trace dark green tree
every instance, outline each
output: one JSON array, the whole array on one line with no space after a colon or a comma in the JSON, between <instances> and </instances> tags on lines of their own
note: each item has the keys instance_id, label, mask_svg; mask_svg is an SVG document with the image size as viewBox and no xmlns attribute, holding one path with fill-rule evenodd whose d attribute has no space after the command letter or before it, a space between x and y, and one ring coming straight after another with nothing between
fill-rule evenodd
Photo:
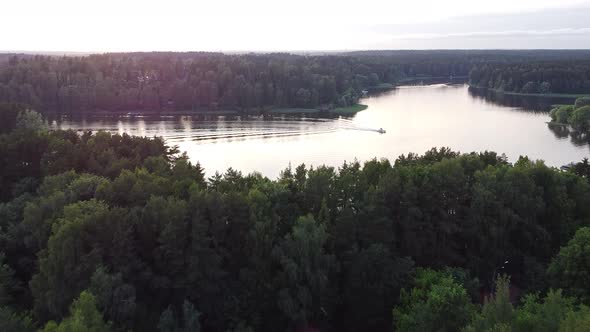
<instances>
[{"instance_id":1,"label":"dark green tree","mask_svg":"<svg viewBox=\"0 0 590 332\"><path fill-rule=\"evenodd\" d=\"M42 331L45 332L63 332L78 331L101 332L108 332L112 330L110 324L105 322L101 314L97 308L96 299L90 292L83 291L77 299L72 304L70 308L70 315L64 319L58 324L53 321L48 322Z\"/></svg>"},{"instance_id":2,"label":"dark green tree","mask_svg":"<svg viewBox=\"0 0 590 332\"><path fill-rule=\"evenodd\" d=\"M467 325L475 309L465 288L455 280L450 274L427 269L422 269L417 272L413 287L410 291L402 290L401 303L392 311L397 331L457 331Z\"/></svg>"},{"instance_id":3,"label":"dark green tree","mask_svg":"<svg viewBox=\"0 0 590 332\"><path fill-rule=\"evenodd\" d=\"M278 305L283 314L296 326L307 326L319 323L327 319L331 310L329 300L330 290L329 275L336 267L333 257L325 252L325 244L327 239L326 226L317 222L309 215L298 219L292 230L277 247L274 254L282 268L278 281L281 286L278 292Z\"/></svg>"},{"instance_id":4,"label":"dark green tree","mask_svg":"<svg viewBox=\"0 0 590 332\"><path fill-rule=\"evenodd\" d=\"M549 267L548 272L553 280L553 285L563 289L566 294L580 298L584 303L590 301L590 291L587 286L590 282L590 267L587 258L590 254L590 227L583 227L578 230L573 238L568 242L566 246L562 247L556 257L554 258Z\"/></svg>"}]
</instances>

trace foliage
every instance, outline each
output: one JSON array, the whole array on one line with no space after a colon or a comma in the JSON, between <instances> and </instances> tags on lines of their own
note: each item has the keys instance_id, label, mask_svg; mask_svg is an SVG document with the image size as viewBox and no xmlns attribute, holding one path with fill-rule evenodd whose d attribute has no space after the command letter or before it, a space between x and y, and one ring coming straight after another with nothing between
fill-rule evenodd
<instances>
[{"instance_id":1,"label":"foliage","mask_svg":"<svg viewBox=\"0 0 590 332\"><path fill-rule=\"evenodd\" d=\"M568 313L561 323L558 332L582 332L590 330L590 309L586 306L581 306L580 311L570 312Z\"/></svg>"},{"instance_id":2,"label":"foliage","mask_svg":"<svg viewBox=\"0 0 590 332\"><path fill-rule=\"evenodd\" d=\"M472 332L512 331L511 327L515 319L515 311L510 299L509 278L505 276L500 276L496 282L496 287L494 295L486 300L479 314L474 319L471 324L466 327L464 331L467 332Z\"/></svg>"},{"instance_id":3,"label":"foliage","mask_svg":"<svg viewBox=\"0 0 590 332\"><path fill-rule=\"evenodd\" d=\"M561 105L559 106L554 108L550 111L550 115L552 119L552 121L563 124L567 124L570 123L570 118L574 111L574 106L570 105Z\"/></svg>"},{"instance_id":4,"label":"foliage","mask_svg":"<svg viewBox=\"0 0 590 332\"><path fill-rule=\"evenodd\" d=\"M194 308L193 304L185 300L182 307L182 313L181 318L178 323L171 306L162 312L158 326L158 330L161 332L200 332L201 328L199 320L200 313Z\"/></svg>"},{"instance_id":5,"label":"foliage","mask_svg":"<svg viewBox=\"0 0 590 332\"><path fill-rule=\"evenodd\" d=\"M34 111L30 110L25 110L17 114L16 121L15 125L17 130L32 131L38 131L47 129L47 124L42 115Z\"/></svg>"},{"instance_id":6,"label":"foliage","mask_svg":"<svg viewBox=\"0 0 590 332\"><path fill-rule=\"evenodd\" d=\"M548 273L552 276L554 285L561 288L565 289L568 294L579 298L586 303L590 303L590 289L587 288L590 283L590 262L588 258L590 255L590 227L583 227L578 230L566 246L562 247L557 255L553 260L549 268Z\"/></svg>"},{"instance_id":7,"label":"foliage","mask_svg":"<svg viewBox=\"0 0 590 332\"><path fill-rule=\"evenodd\" d=\"M26 314L16 313L7 306L2 306L0 309L0 331L7 332L31 332L36 331L33 321L30 316Z\"/></svg>"},{"instance_id":8,"label":"foliage","mask_svg":"<svg viewBox=\"0 0 590 332\"><path fill-rule=\"evenodd\" d=\"M28 331L35 328L64 329L83 324L109 328L116 331L144 331L188 329L208 331L281 331L302 328L345 331L388 330L394 322L404 328L457 330L468 324L475 328L505 330L534 325L534 319L554 329L559 316L567 320L568 329L584 325L583 308L569 307L573 300L555 291L544 297L526 297L523 307L512 307L502 286L473 321L480 292L485 292L497 274L500 262L510 261L501 271L511 275L515 288L545 294L548 276L557 277L564 294L586 301L582 244L590 219L590 186L587 179L572 172L562 172L524 157L513 164L494 152L460 154L447 148L433 148L422 155L408 154L397 159L347 163L339 167L289 167L274 181L256 173L245 175L232 169L205 179L203 170L159 140L104 133L77 133L69 131L25 131L14 128L11 132L0 134L1 169L0 238L0 329ZM555 255L548 275L547 265Z\"/></svg>"},{"instance_id":9,"label":"foliage","mask_svg":"<svg viewBox=\"0 0 590 332\"><path fill-rule=\"evenodd\" d=\"M350 251L350 260L344 260L342 268L345 278L339 314L341 318L343 329L347 326L363 326L369 330L385 330L392 326L392 322L389 309L398 303L401 288L409 283L413 273L413 263L411 259L395 257L388 248L381 244L372 244L366 249Z\"/></svg>"},{"instance_id":10,"label":"foliage","mask_svg":"<svg viewBox=\"0 0 590 332\"><path fill-rule=\"evenodd\" d=\"M583 158L581 162L576 163L572 169L571 170L573 173L577 175L585 178L590 180L590 162L588 158Z\"/></svg>"},{"instance_id":11,"label":"foliage","mask_svg":"<svg viewBox=\"0 0 590 332\"><path fill-rule=\"evenodd\" d=\"M553 291L551 289L541 303L539 296L535 294L529 295L524 298L522 306L518 308L514 324L514 330L524 332L529 331L550 332L559 331L562 320L569 314L574 311L574 302L572 298L563 297L561 290Z\"/></svg>"},{"instance_id":12,"label":"foliage","mask_svg":"<svg viewBox=\"0 0 590 332\"><path fill-rule=\"evenodd\" d=\"M403 290L401 294L401 304L393 310L396 330L401 331L457 331L468 323L473 313L474 309L466 289L447 272L440 272L427 269L418 271L414 283L414 287L409 291Z\"/></svg>"},{"instance_id":13,"label":"foliage","mask_svg":"<svg viewBox=\"0 0 590 332\"><path fill-rule=\"evenodd\" d=\"M13 293L18 290L20 286L17 281L14 277L14 270L6 263L6 259L4 254L0 252L0 307L11 304L14 300Z\"/></svg>"},{"instance_id":14,"label":"foliage","mask_svg":"<svg viewBox=\"0 0 590 332\"><path fill-rule=\"evenodd\" d=\"M574 107L576 109L586 106L589 106L590 104L590 97L579 97L581 98L577 98L575 102Z\"/></svg>"},{"instance_id":15,"label":"foliage","mask_svg":"<svg viewBox=\"0 0 590 332\"><path fill-rule=\"evenodd\" d=\"M10 103L0 102L0 134L4 134L9 132L16 128L17 117L20 113L25 111L25 107L22 105L14 104Z\"/></svg>"},{"instance_id":16,"label":"foliage","mask_svg":"<svg viewBox=\"0 0 590 332\"><path fill-rule=\"evenodd\" d=\"M299 55L282 53L266 54L229 54L198 52L173 53L169 52L95 54L86 56L11 55L10 61L0 62L0 102L21 103L38 110L77 114L88 112L127 112L131 110L147 112L239 110L244 111L280 108L304 108L327 109L355 105L365 88L390 86L409 78L468 76L472 85L490 87L507 91L548 92L588 92L588 53L581 50L575 51L438 51L389 51L355 52L325 55Z\"/></svg>"},{"instance_id":17,"label":"foliage","mask_svg":"<svg viewBox=\"0 0 590 332\"><path fill-rule=\"evenodd\" d=\"M95 297L90 293L84 290L77 299L72 304L70 310L70 315L58 324L53 321L48 322L42 332L70 332L77 331L100 332L107 332L111 331L110 324L106 323L98 310L97 310Z\"/></svg>"},{"instance_id":18,"label":"foliage","mask_svg":"<svg viewBox=\"0 0 590 332\"><path fill-rule=\"evenodd\" d=\"M572 128L577 131L584 134L590 130L590 105L588 105L590 98L586 97L581 97L576 100L575 105L561 105L553 108L550 113L550 116L553 122L560 124L564 124L571 125Z\"/></svg>"},{"instance_id":19,"label":"foliage","mask_svg":"<svg viewBox=\"0 0 590 332\"><path fill-rule=\"evenodd\" d=\"M469 74L469 84L475 87L488 88L500 91L531 94L562 93L581 94L590 92L590 63L587 58L582 60L564 59L556 59L536 61L489 61L474 65Z\"/></svg>"},{"instance_id":20,"label":"foliage","mask_svg":"<svg viewBox=\"0 0 590 332\"><path fill-rule=\"evenodd\" d=\"M136 312L136 295L134 286L123 282L121 273L114 274L109 274L104 267L99 266L94 273L91 278L90 286L89 290L95 294L97 306L101 311L103 315L107 320L117 322L128 329L132 328Z\"/></svg>"},{"instance_id":21,"label":"foliage","mask_svg":"<svg viewBox=\"0 0 590 332\"><path fill-rule=\"evenodd\" d=\"M520 306L515 307L511 304L507 277L498 278L496 291L493 298L486 301L480 313L476 315L470 325L465 328L464 332L479 331L502 331L523 332L534 331L547 332L570 331L581 331L588 327L588 308L584 306L576 307L575 299L563 296L561 290L549 290L547 294L542 300L538 294L529 294L522 299Z\"/></svg>"},{"instance_id":22,"label":"foliage","mask_svg":"<svg viewBox=\"0 0 590 332\"><path fill-rule=\"evenodd\" d=\"M87 172L102 176L115 177L124 169L134 169L142 165L145 160L151 157L164 158L166 163L177 150L170 148L159 138L155 139L132 137L126 134L121 135L101 132L95 134L87 133L80 135L73 131L59 131L45 132L31 129L38 128L34 121L21 130L15 130L8 134L0 136L0 152L4 157L4 162L0 163L0 201L4 200L16 189L22 187L24 183L36 184L42 177L59 174L71 170L79 172ZM28 112L29 116L36 118L39 114Z\"/></svg>"},{"instance_id":23,"label":"foliage","mask_svg":"<svg viewBox=\"0 0 590 332\"><path fill-rule=\"evenodd\" d=\"M282 287L279 291L278 305L281 311L293 322L298 325L306 326L311 322L321 320L327 313L329 309L326 297L329 291L329 274L334 267L333 257L326 254L324 247L327 239L326 226L315 221L312 215L308 215L298 219L292 230L278 246L274 254L282 268L283 272L279 277L279 281Z\"/></svg>"},{"instance_id":24,"label":"foliage","mask_svg":"<svg viewBox=\"0 0 590 332\"><path fill-rule=\"evenodd\" d=\"M590 131L590 106L584 106L574 110L569 121L572 127L577 130L584 132Z\"/></svg>"},{"instance_id":25,"label":"foliage","mask_svg":"<svg viewBox=\"0 0 590 332\"><path fill-rule=\"evenodd\" d=\"M0 64L0 101L23 103L40 110L74 113L93 111L127 112L128 110L143 111L206 110L245 110L278 107L318 108L347 107L355 104L364 88L382 81L394 82L400 71L391 61L383 64L375 61L361 61L354 57L332 56L302 56L287 54L257 54L227 55L215 53L112 53L82 57L53 57L47 56L15 57L9 62Z\"/></svg>"}]
</instances>

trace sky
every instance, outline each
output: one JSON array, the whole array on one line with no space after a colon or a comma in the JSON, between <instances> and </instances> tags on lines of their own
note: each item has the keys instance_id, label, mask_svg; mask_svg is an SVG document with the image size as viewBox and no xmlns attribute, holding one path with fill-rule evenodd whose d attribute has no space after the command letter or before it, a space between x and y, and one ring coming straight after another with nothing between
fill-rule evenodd
<instances>
[{"instance_id":1,"label":"sky","mask_svg":"<svg viewBox=\"0 0 590 332\"><path fill-rule=\"evenodd\" d=\"M328 51L382 49L487 49L590 48L590 0L496 0L492 1L470 0L296 0L209 0L205 1L171 0L162 1L144 0L34 0L22 1L0 0L0 8L3 14L0 23L0 51L94 52L145 51Z\"/></svg>"}]
</instances>

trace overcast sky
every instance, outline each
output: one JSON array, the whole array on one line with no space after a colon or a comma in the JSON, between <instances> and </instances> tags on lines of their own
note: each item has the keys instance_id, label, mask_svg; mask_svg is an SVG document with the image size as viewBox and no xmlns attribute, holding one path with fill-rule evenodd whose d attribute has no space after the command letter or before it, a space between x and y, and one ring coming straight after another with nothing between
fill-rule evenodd
<instances>
[{"instance_id":1,"label":"overcast sky","mask_svg":"<svg viewBox=\"0 0 590 332\"><path fill-rule=\"evenodd\" d=\"M285 1L275 0L209 0L205 1L171 0L162 1L142 0L39 0L17 1L1 0L0 5L3 14L0 24L0 50L105 52L110 51L245 51L357 50L362 49L413 49L590 48L590 0L495 0L491 1L461 0L342 0L332 1L310 0Z\"/></svg>"}]
</instances>

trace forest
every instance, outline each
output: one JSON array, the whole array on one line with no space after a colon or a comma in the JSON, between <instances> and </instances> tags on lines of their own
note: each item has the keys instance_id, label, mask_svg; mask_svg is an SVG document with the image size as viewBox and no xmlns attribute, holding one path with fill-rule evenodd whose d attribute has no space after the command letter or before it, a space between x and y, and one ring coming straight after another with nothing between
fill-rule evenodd
<instances>
[{"instance_id":1,"label":"forest","mask_svg":"<svg viewBox=\"0 0 590 332\"><path fill-rule=\"evenodd\" d=\"M473 87L492 89L501 92L507 92L527 94L590 94L590 59L576 61L568 60L539 61L523 63L485 63L474 66L469 73L469 84Z\"/></svg>"},{"instance_id":2,"label":"forest","mask_svg":"<svg viewBox=\"0 0 590 332\"><path fill-rule=\"evenodd\" d=\"M241 112L265 112L273 109L296 108L327 110L355 105L365 90L380 86L393 86L411 79L434 77L469 77L471 85L518 92L551 92L590 93L590 51L475 51L373 51L323 54L291 54L283 53L261 54L232 54L193 52L114 53L64 56L19 54L0 54L0 102L25 104L38 111L77 114L88 112L151 112L231 110Z\"/></svg>"},{"instance_id":3,"label":"forest","mask_svg":"<svg viewBox=\"0 0 590 332\"><path fill-rule=\"evenodd\" d=\"M126 111L221 110L257 110L288 107L329 109L354 105L364 89L382 82L394 82L399 72L394 64L377 62L363 63L353 57L310 57L286 54L257 55L253 54L229 55L213 53L122 53L116 54L93 55L82 57L63 57L37 56L23 58L14 56L0 68L0 101L24 103L38 110L71 113L90 111Z\"/></svg>"},{"instance_id":4,"label":"forest","mask_svg":"<svg viewBox=\"0 0 590 332\"><path fill-rule=\"evenodd\" d=\"M385 159L347 163L339 167L287 167L274 181L257 173L243 174L229 167L225 173L206 177L203 169L160 138L145 138L99 132L49 131L42 115L15 104L1 104L0 109L0 293L0 331L368 331L589 331L590 327L590 192L588 159L565 173L523 156L513 163L493 151L462 153L436 147L420 155L408 154L391 161Z\"/></svg>"}]
</instances>

